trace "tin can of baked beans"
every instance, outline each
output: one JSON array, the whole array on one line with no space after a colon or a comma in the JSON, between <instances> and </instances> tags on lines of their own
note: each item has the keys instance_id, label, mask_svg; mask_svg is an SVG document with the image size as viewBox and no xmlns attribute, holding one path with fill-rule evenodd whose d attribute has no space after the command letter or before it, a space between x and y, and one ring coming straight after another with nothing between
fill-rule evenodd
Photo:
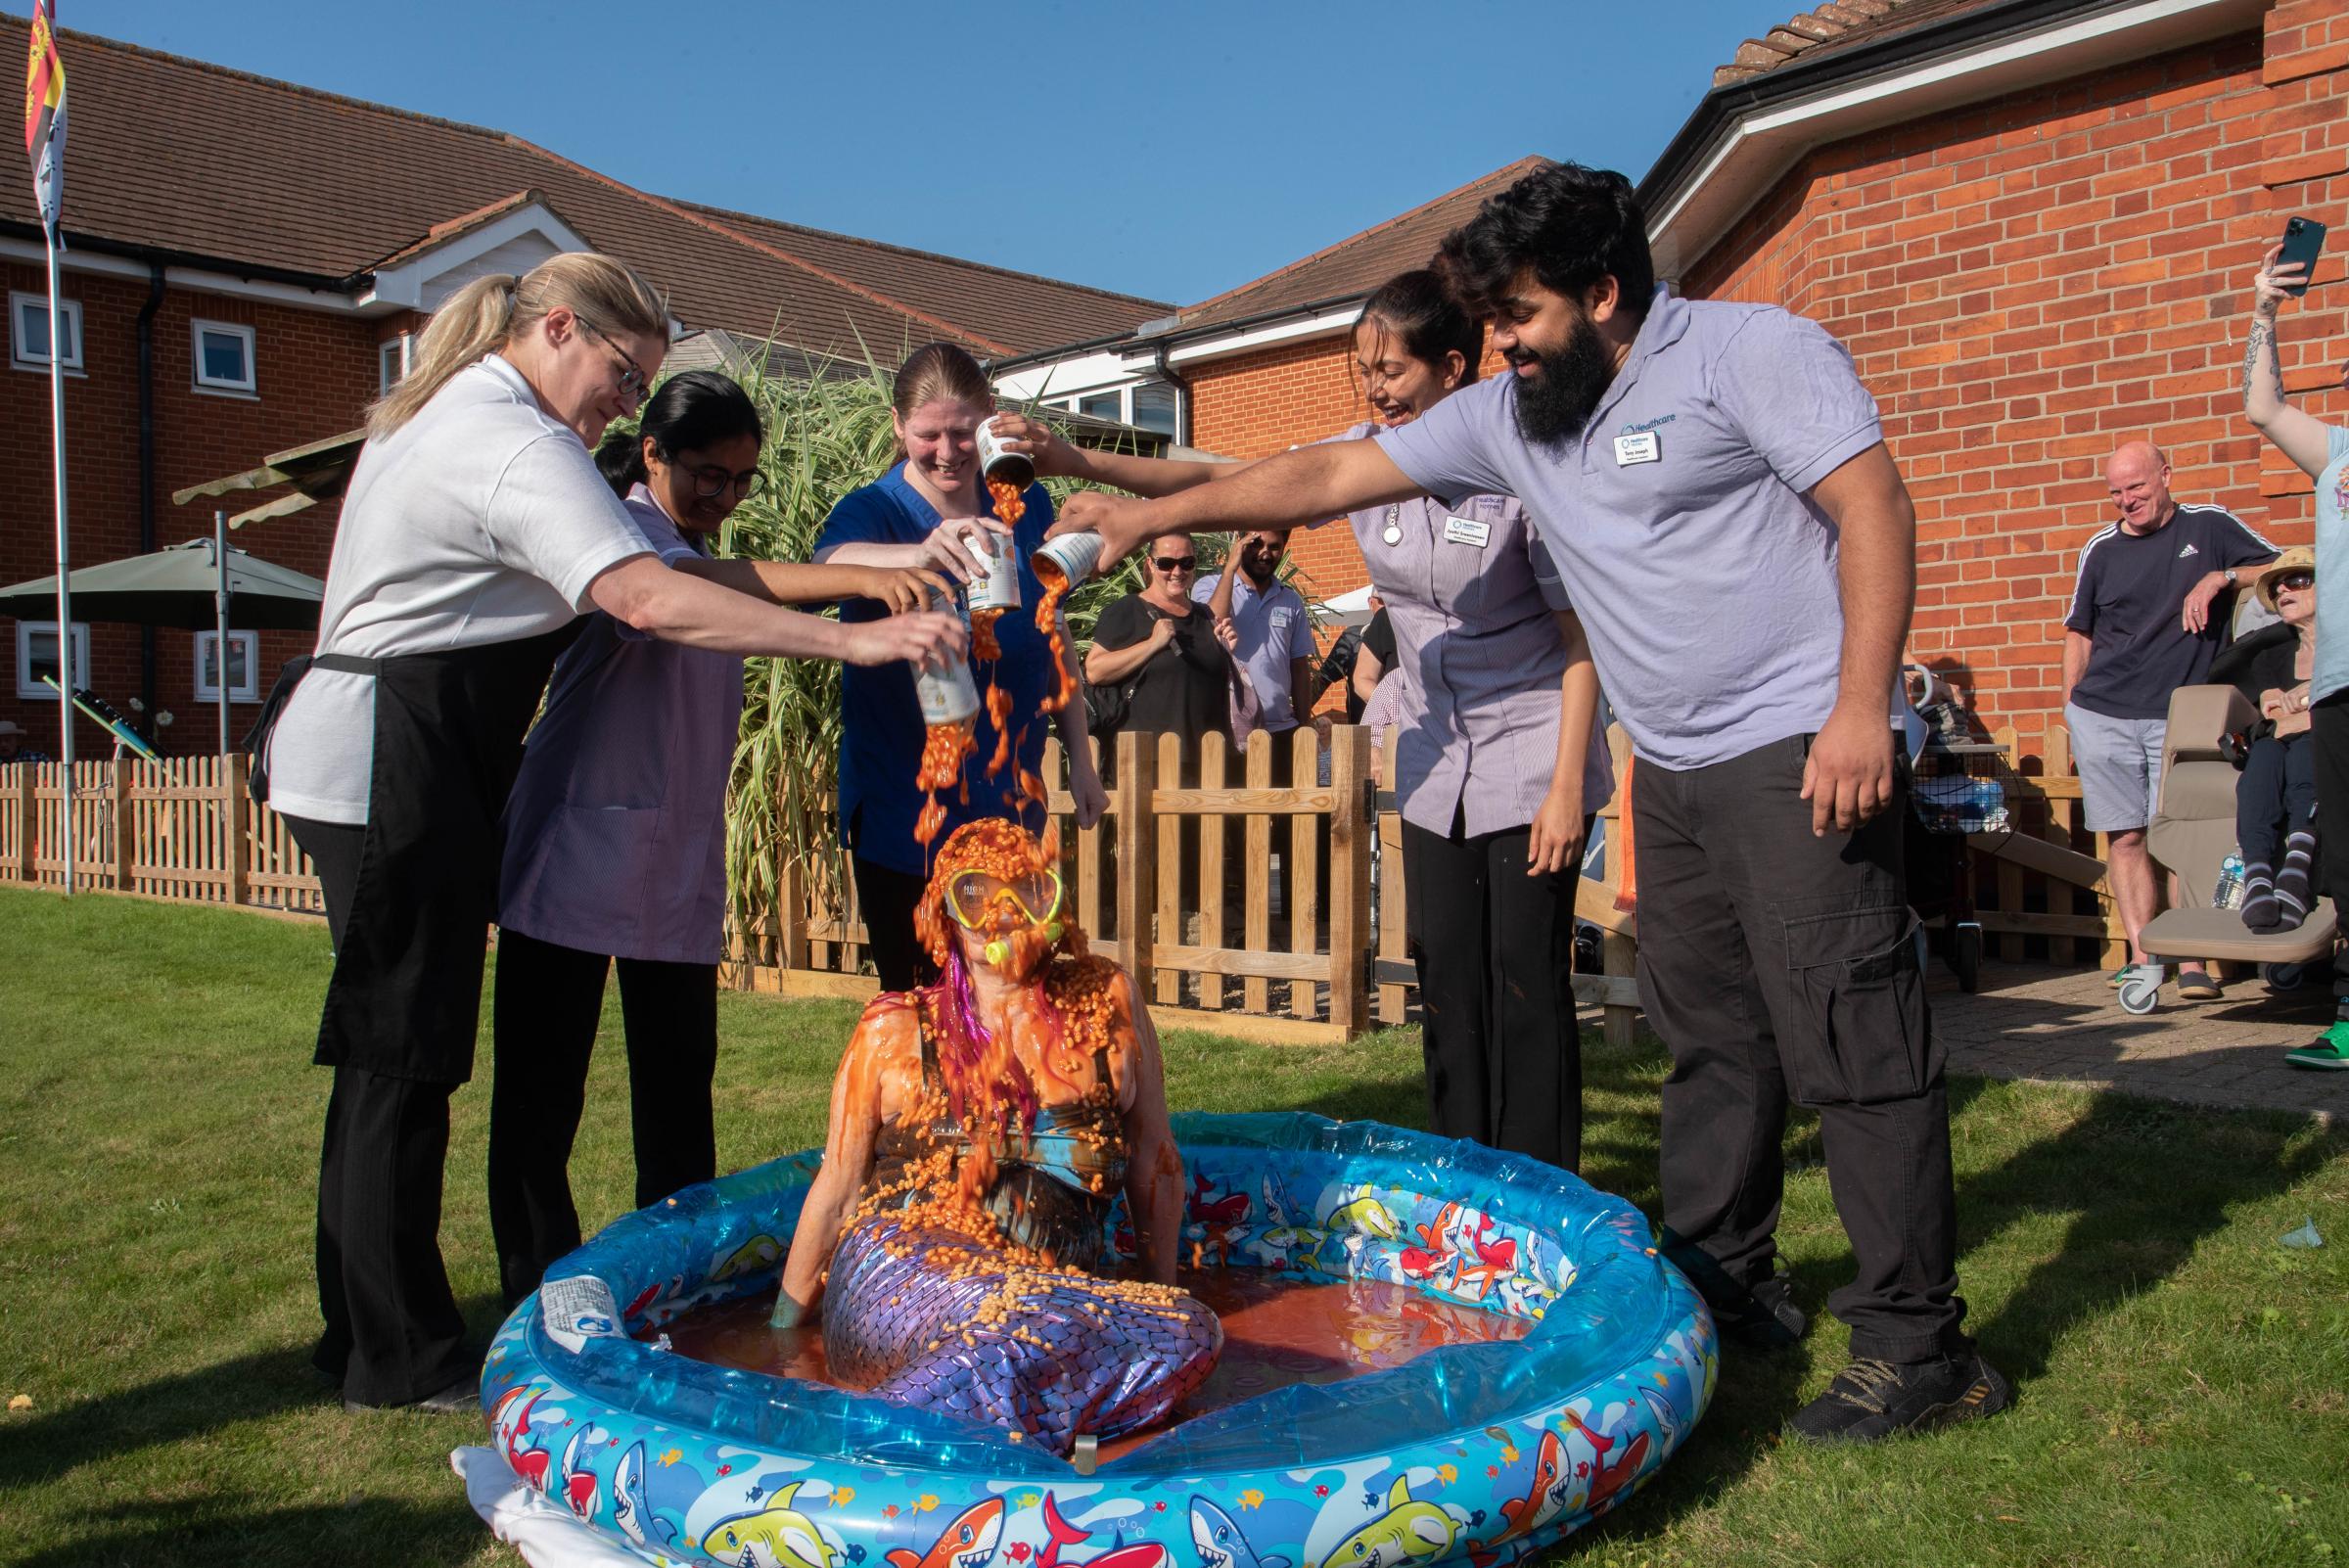
<instances>
[{"instance_id":1,"label":"tin can of baked beans","mask_svg":"<svg viewBox=\"0 0 2349 1568\"><path fill-rule=\"evenodd\" d=\"M1031 557L1031 566L1048 589L1057 580L1064 580L1072 588L1089 577L1101 560L1104 541L1096 531L1079 531L1060 535L1049 540Z\"/></svg>"},{"instance_id":2,"label":"tin can of baked beans","mask_svg":"<svg viewBox=\"0 0 2349 1568\"><path fill-rule=\"evenodd\" d=\"M998 416L991 416L977 427L977 443L983 476L989 482L1012 484L1023 490L1035 481L1036 475L1033 459L1027 452L1008 450L995 428Z\"/></svg>"},{"instance_id":3,"label":"tin can of baked beans","mask_svg":"<svg viewBox=\"0 0 2349 1568\"><path fill-rule=\"evenodd\" d=\"M967 536L984 574L967 586L968 608L974 614L990 611L1011 611L1021 608L1022 600L1016 544L1011 535L990 530L971 533Z\"/></svg>"},{"instance_id":4,"label":"tin can of baked beans","mask_svg":"<svg viewBox=\"0 0 2349 1568\"><path fill-rule=\"evenodd\" d=\"M917 665L914 670L917 698L925 725L951 724L968 719L979 711L981 700L967 659L955 658L941 669L929 669ZM960 598L930 590L930 609L944 612L960 613Z\"/></svg>"}]
</instances>

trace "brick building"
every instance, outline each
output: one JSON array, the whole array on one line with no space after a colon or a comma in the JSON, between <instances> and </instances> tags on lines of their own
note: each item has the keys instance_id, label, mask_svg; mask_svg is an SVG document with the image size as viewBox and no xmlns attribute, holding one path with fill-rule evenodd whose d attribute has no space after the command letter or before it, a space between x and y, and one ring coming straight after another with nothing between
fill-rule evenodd
<instances>
[{"instance_id":1,"label":"brick building","mask_svg":"<svg viewBox=\"0 0 2349 1568\"><path fill-rule=\"evenodd\" d=\"M713 336L778 344L794 362L892 353L942 337L990 356L1130 329L1167 305L643 193L505 133L413 115L78 33L60 34L72 87L61 292L72 561L83 567L209 532L208 509L172 507L171 492L254 466L262 457L349 430L402 366L408 341L446 295L484 271L521 271L558 250L603 250L637 267L669 295L684 357ZM0 583L53 572L46 282L28 177L0 181L0 270L7 272L6 375L0 375L0 452L18 478L19 505L0 528ZM209 751L216 729L198 694L197 645L211 635L96 623L75 630L77 677L148 726L164 711L177 722L152 731L165 752ZM0 716L23 725L32 746L55 750L58 705L35 671L55 659L55 623L0 621ZM297 570L323 576L338 509L331 503L240 529L238 546ZM256 696L308 633L233 633L229 671L240 695ZM25 51L25 23L0 17L0 57ZM105 756L103 732L79 720L77 752Z\"/></svg>"},{"instance_id":2,"label":"brick building","mask_svg":"<svg viewBox=\"0 0 2349 1568\"><path fill-rule=\"evenodd\" d=\"M2310 482L2272 456L2240 417L2238 376L2250 270L2293 211L2336 227L2313 294L2283 318L2287 390L2320 417L2349 423L2349 398L2336 389L2349 339L2341 283L2349 210L2349 7L2324 0L1838 0L1743 45L1640 186L1660 272L1689 297L1771 300L1818 319L1848 343L1885 413L1887 437L1919 504L1919 595L1911 652L1975 688L1982 716L2035 739L2056 707L2061 622L2079 545L2107 520L2100 464L2122 439L2148 435L2169 448L2182 496L2224 503L2281 542L2310 538ZM1244 457L1269 452L1361 417L1347 376L1345 336L1369 287L1428 254L1436 237L1517 172L1515 164L1328 251L1119 340L1007 362L1005 384L1081 397L1100 382L1174 368L1187 387L1181 413L1193 444ZM1297 551L1324 596L1364 580L1350 536L1326 528Z\"/></svg>"}]
</instances>

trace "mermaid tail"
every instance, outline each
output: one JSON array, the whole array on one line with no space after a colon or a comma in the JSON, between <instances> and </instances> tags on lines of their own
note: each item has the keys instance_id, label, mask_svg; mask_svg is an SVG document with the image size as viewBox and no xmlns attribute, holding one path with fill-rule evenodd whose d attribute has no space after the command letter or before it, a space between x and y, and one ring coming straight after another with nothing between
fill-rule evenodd
<instances>
[{"instance_id":1,"label":"mermaid tail","mask_svg":"<svg viewBox=\"0 0 2349 1568\"><path fill-rule=\"evenodd\" d=\"M834 1254L824 1312L825 1351L833 1375L884 1398L966 1419L1016 1428L1065 1458L1079 1434L1110 1438L1156 1423L1210 1375L1222 1343L1220 1322L1208 1307L1174 1290L1008 1264L1000 1251L950 1230L912 1226L886 1213L859 1222L843 1237Z\"/></svg>"}]
</instances>

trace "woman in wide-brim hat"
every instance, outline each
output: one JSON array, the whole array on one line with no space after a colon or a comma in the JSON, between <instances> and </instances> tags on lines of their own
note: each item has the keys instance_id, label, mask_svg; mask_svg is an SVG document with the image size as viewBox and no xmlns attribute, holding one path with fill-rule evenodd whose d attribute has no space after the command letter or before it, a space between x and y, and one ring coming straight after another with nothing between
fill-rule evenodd
<instances>
[{"instance_id":1,"label":"woman in wide-brim hat","mask_svg":"<svg viewBox=\"0 0 2349 1568\"><path fill-rule=\"evenodd\" d=\"M2243 922L2255 932L2288 931L2301 925L2314 901L2317 796L2315 748L2311 742L2310 678L2315 657L2316 553L2305 545L2284 550L2254 581L2258 602L2281 618L2280 625L2262 631L2246 645L2234 682L2257 706L2261 714L2237 789L2237 842L2244 868Z\"/></svg>"}]
</instances>

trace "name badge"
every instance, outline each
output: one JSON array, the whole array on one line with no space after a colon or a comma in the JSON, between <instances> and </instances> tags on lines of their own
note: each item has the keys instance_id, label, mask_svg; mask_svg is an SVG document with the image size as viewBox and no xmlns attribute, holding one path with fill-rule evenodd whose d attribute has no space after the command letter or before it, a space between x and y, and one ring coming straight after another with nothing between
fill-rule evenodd
<instances>
[{"instance_id":1,"label":"name badge","mask_svg":"<svg viewBox=\"0 0 2349 1568\"><path fill-rule=\"evenodd\" d=\"M1624 466L1660 461L1660 436L1654 430L1616 437L1614 444L1618 466Z\"/></svg>"},{"instance_id":2,"label":"name badge","mask_svg":"<svg viewBox=\"0 0 2349 1568\"><path fill-rule=\"evenodd\" d=\"M1459 543L1482 549L1488 547L1491 530L1490 523L1447 515L1444 535L1447 542Z\"/></svg>"}]
</instances>

